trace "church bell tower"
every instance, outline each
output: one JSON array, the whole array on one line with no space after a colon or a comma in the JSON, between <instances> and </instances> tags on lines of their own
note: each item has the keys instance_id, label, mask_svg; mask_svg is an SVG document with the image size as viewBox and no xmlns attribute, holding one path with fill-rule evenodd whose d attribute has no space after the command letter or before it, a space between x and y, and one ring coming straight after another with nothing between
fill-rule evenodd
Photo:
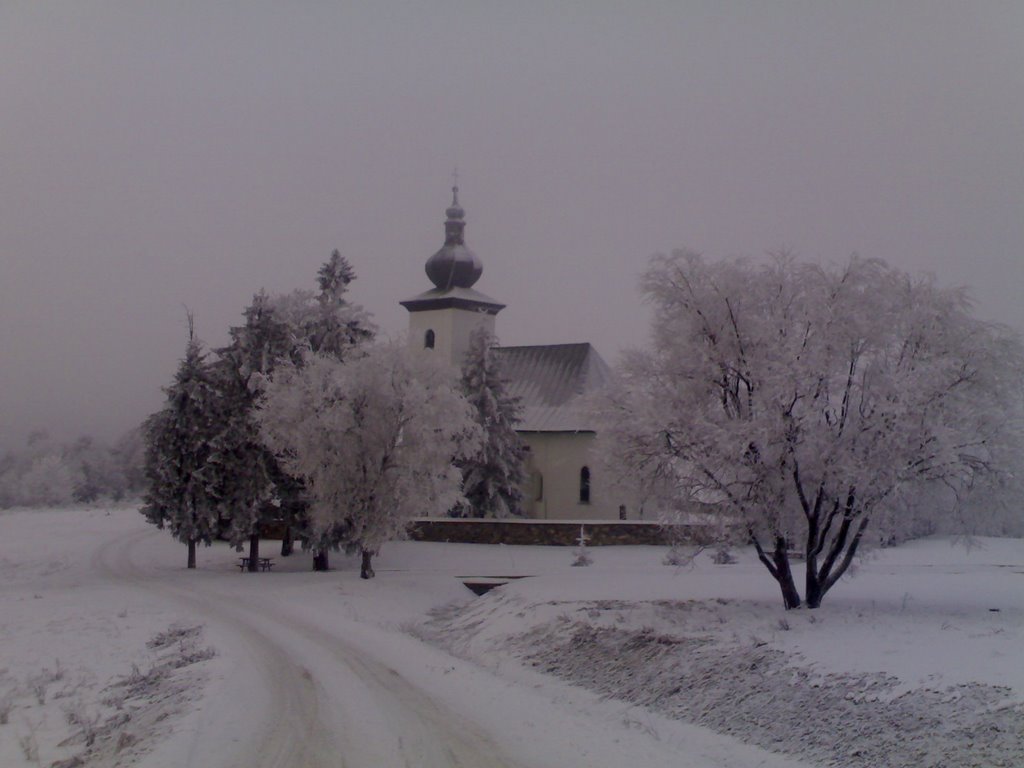
<instances>
[{"instance_id":1,"label":"church bell tower","mask_svg":"<svg viewBox=\"0 0 1024 768\"><path fill-rule=\"evenodd\" d=\"M472 333L481 328L494 335L495 317L504 305L472 288L484 271L481 261L464 243L465 213L458 200L458 186L452 186L452 204L446 211L444 245L426 261L425 272L435 287L401 303L409 311L409 344L414 349L439 356L441 360L455 367L461 367Z\"/></svg>"}]
</instances>

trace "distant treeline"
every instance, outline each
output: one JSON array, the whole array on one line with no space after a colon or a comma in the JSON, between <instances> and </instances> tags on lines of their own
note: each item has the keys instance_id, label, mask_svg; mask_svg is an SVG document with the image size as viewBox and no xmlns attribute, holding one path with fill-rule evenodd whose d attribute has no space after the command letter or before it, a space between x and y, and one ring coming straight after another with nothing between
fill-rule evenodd
<instances>
[{"instance_id":1,"label":"distant treeline","mask_svg":"<svg viewBox=\"0 0 1024 768\"><path fill-rule=\"evenodd\" d=\"M58 442L42 431L32 432L23 448L9 451L0 458L0 508L23 506L33 507L92 502L104 499L119 500L139 495L145 484L143 469L144 445L140 428L126 434L111 446L88 435L67 443Z\"/></svg>"}]
</instances>

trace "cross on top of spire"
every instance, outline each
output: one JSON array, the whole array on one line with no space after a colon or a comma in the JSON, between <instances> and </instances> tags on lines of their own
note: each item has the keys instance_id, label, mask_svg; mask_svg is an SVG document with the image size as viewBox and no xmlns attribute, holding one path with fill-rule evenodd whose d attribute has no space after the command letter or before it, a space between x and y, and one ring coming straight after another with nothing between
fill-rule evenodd
<instances>
[{"instance_id":1,"label":"cross on top of spire","mask_svg":"<svg viewBox=\"0 0 1024 768\"><path fill-rule=\"evenodd\" d=\"M464 226L463 221L465 213L459 203L458 196L458 171L456 167L452 173L452 178L453 182L452 191L453 196L451 205L446 211L448 219L448 224L446 224L446 230L452 229L447 225L453 222L458 222ZM453 234L456 236L458 242L462 242L461 227L457 233L453 231L448 231L449 240Z\"/></svg>"},{"instance_id":2,"label":"cross on top of spire","mask_svg":"<svg viewBox=\"0 0 1024 768\"><path fill-rule=\"evenodd\" d=\"M464 238L465 220L465 212L458 202L458 186L456 182L452 187L453 195L452 205L446 210L444 246L428 260L426 267L427 275L438 289L448 290L454 287L469 288L476 282L482 272L482 265L477 257L466 247ZM457 181L457 169L453 174L453 181Z\"/></svg>"}]
</instances>

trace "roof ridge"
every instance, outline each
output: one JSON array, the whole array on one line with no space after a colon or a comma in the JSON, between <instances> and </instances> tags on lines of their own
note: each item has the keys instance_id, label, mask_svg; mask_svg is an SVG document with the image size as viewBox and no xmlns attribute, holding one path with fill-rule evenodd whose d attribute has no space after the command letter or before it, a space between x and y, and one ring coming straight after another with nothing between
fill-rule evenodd
<instances>
[{"instance_id":1,"label":"roof ridge","mask_svg":"<svg viewBox=\"0 0 1024 768\"><path fill-rule=\"evenodd\" d=\"M589 342L570 342L566 343L546 344L503 345L498 345L495 349L536 349L547 348L570 347L587 347L594 349L593 345Z\"/></svg>"}]
</instances>

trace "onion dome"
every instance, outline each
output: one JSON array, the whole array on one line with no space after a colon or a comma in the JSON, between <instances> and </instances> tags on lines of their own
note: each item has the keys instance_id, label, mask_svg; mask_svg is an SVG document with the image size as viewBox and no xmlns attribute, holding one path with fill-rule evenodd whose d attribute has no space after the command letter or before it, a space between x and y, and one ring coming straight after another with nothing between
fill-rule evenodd
<instances>
[{"instance_id":1,"label":"onion dome","mask_svg":"<svg viewBox=\"0 0 1024 768\"><path fill-rule=\"evenodd\" d=\"M441 249L428 259L425 266L427 276L438 289L447 290L457 287L470 288L475 284L482 274L483 268L480 259L464 244L465 213L458 201L458 187L454 185L452 205L446 209L445 234L445 242Z\"/></svg>"}]
</instances>

